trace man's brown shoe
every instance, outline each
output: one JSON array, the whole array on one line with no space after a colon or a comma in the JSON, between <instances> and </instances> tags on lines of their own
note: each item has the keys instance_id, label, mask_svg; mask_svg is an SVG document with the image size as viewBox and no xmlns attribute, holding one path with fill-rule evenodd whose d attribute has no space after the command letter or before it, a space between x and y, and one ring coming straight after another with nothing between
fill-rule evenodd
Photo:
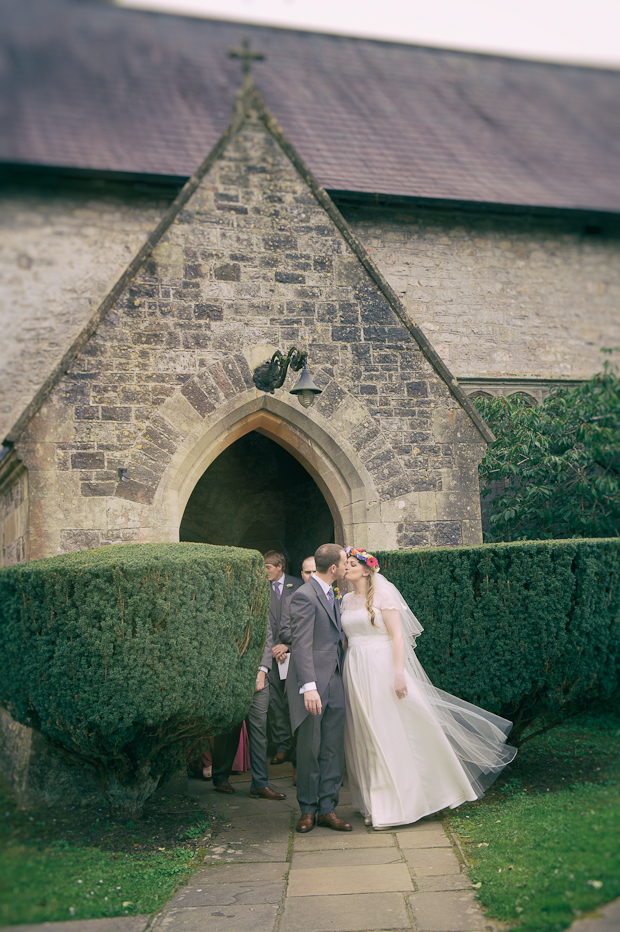
<instances>
[{"instance_id":1,"label":"man's brown shoe","mask_svg":"<svg viewBox=\"0 0 620 932\"><path fill-rule=\"evenodd\" d=\"M215 791L226 794L234 794L235 791L228 781L223 781L223 782L214 786Z\"/></svg>"},{"instance_id":2,"label":"man's brown shoe","mask_svg":"<svg viewBox=\"0 0 620 932\"><path fill-rule=\"evenodd\" d=\"M310 832L313 828L315 823L315 816L311 814L302 813L301 816L296 825L296 831L299 833L306 833Z\"/></svg>"},{"instance_id":3,"label":"man's brown shoe","mask_svg":"<svg viewBox=\"0 0 620 932\"><path fill-rule=\"evenodd\" d=\"M333 812L318 817L317 824L338 831L352 831L352 825L340 819L335 812Z\"/></svg>"},{"instance_id":4,"label":"man's brown shoe","mask_svg":"<svg viewBox=\"0 0 620 932\"><path fill-rule=\"evenodd\" d=\"M270 764L274 765L278 765L284 763L286 759L286 753L279 751L273 757L270 761Z\"/></svg>"},{"instance_id":5,"label":"man's brown shoe","mask_svg":"<svg viewBox=\"0 0 620 932\"><path fill-rule=\"evenodd\" d=\"M276 792L268 786L252 791L249 794L251 798L260 798L272 800L283 800L287 796L283 793Z\"/></svg>"}]
</instances>

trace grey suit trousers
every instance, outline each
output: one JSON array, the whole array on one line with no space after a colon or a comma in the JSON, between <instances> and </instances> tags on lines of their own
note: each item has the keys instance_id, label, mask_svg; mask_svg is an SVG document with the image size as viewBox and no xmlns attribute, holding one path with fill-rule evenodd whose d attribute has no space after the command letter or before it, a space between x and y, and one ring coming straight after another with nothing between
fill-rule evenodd
<instances>
[{"instance_id":1,"label":"grey suit trousers","mask_svg":"<svg viewBox=\"0 0 620 932\"><path fill-rule=\"evenodd\" d=\"M277 751L288 755L291 751L293 743L288 700L285 692L286 680L280 680L277 662L274 662L269 676L270 692L269 717L270 721L271 737Z\"/></svg>"},{"instance_id":2,"label":"grey suit trousers","mask_svg":"<svg viewBox=\"0 0 620 932\"><path fill-rule=\"evenodd\" d=\"M344 740L345 704L342 674L336 669L322 697L322 715L307 715L296 731L297 743L297 797L301 812L320 816L333 812L337 806L344 765Z\"/></svg>"},{"instance_id":3,"label":"grey suit trousers","mask_svg":"<svg viewBox=\"0 0 620 932\"><path fill-rule=\"evenodd\" d=\"M264 689L255 692L245 721L248 731L252 777L251 792L268 786L267 741L267 712L269 704L269 684ZM240 723L232 732L215 738L213 753L213 782L215 786L227 781L232 771L232 765L237 752L242 724Z\"/></svg>"}]
</instances>

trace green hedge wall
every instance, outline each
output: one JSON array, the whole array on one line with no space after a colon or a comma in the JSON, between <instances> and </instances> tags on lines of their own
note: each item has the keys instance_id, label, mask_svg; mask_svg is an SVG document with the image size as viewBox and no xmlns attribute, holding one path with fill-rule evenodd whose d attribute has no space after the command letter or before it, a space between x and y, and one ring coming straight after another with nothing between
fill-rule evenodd
<instances>
[{"instance_id":1,"label":"green hedge wall","mask_svg":"<svg viewBox=\"0 0 620 932\"><path fill-rule=\"evenodd\" d=\"M244 718L252 698L256 672L266 637L269 590L262 558L254 551L187 543L109 546L37 561L0 570L0 701L19 722L36 727L74 763L97 772L103 791L115 809L135 814L164 777L183 764L207 733L223 732Z\"/></svg>"},{"instance_id":2,"label":"green hedge wall","mask_svg":"<svg viewBox=\"0 0 620 932\"><path fill-rule=\"evenodd\" d=\"M377 554L383 574L398 587L426 630L418 641L417 654L435 685L514 721L511 743L519 742L524 730L534 722L542 729L598 699L610 698L618 689L620 665L620 539L610 539L519 542L446 549L383 552Z\"/></svg>"}]
</instances>

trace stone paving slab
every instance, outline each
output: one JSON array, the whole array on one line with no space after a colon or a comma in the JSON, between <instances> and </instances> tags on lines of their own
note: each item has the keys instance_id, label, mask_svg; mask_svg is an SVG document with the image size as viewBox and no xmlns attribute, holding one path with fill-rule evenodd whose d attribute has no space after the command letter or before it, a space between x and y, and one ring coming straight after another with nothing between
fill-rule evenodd
<instances>
[{"instance_id":1,"label":"stone paving slab","mask_svg":"<svg viewBox=\"0 0 620 932\"><path fill-rule=\"evenodd\" d=\"M235 793L229 795L216 792L211 782L190 781L190 795L213 808L219 816L254 816L258 814L271 814L275 812L289 813L298 809L294 788L283 788L282 791L288 795L284 801L277 801L254 799L249 796L250 788L250 782L235 785Z\"/></svg>"},{"instance_id":2,"label":"stone paving slab","mask_svg":"<svg viewBox=\"0 0 620 932\"><path fill-rule=\"evenodd\" d=\"M395 827L393 831L404 832L421 832L438 829L443 832L443 827L441 822L437 819L433 817L427 817L413 823L400 825Z\"/></svg>"},{"instance_id":3,"label":"stone paving slab","mask_svg":"<svg viewBox=\"0 0 620 932\"><path fill-rule=\"evenodd\" d=\"M295 833L294 846L294 851L344 850L352 848L386 848L395 846L395 839L390 833L361 833L357 832L345 833L338 833L332 830L318 827L308 834L303 835Z\"/></svg>"},{"instance_id":4,"label":"stone paving slab","mask_svg":"<svg viewBox=\"0 0 620 932\"><path fill-rule=\"evenodd\" d=\"M291 812L272 812L251 816L235 816L231 828L225 830L218 836L217 841L228 844L240 844L244 845L253 844L276 843L282 841L283 836L287 835L290 828L291 820Z\"/></svg>"},{"instance_id":5,"label":"stone paving slab","mask_svg":"<svg viewBox=\"0 0 620 932\"><path fill-rule=\"evenodd\" d=\"M414 894L408 898L413 912L417 929L421 932L483 932L488 924L482 912L471 891L447 891L439 895L433 892L426 892Z\"/></svg>"},{"instance_id":6,"label":"stone paving slab","mask_svg":"<svg viewBox=\"0 0 620 932\"><path fill-rule=\"evenodd\" d=\"M288 852L288 841L266 844L253 844L241 849L231 850L226 849L218 850L221 846L212 847L205 857L205 863L211 863L219 861L224 863L239 862L243 861L250 862L286 861Z\"/></svg>"},{"instance_id":7,"label":"stone paving slab","mask_svg":"<svg viewBox=\"0 0 620 932\"><path fill-rule=\"evenodd\" d=\"M592 915L577 920L571 926L569 932L618 932L620 929L620 899L618 899L599 909Z\"/></svg>"},{"instance_id":8,"label":"stone paving slab","mask_svg":"<svg viewBox=\"0 0 620 932\"><path fill-rule=\"evenodd\" d=\"M396 832L397 843L402 849L413 848L427 848L442 847L451 848L452 846L442 827L430 827L423 831L411 832L401 832L400 830Z\"/></svg>"},{"instance_id":9,"label":"stone paving slab","mask_svg":"<svg viewBox=\"0 0 620 932\"><path fill-rule=\"evenodd\" d=\"M412 928L403 893L381 893L349 896L344 895L286 898L283 917L280 923L279 932L363 932L383 930L408 930Z\"/></svg>"},{"instance_id":10,"label":"stone paving slab","mask_svg":"<svg viewBox=\"0 0 620 932\"><path fill-rule=\"evenodd\" d=\"M406 864L387 864L385 865L362 865L346 867L335 866L309 869L292 869L289 875L287 897L299 897L399 892L412 892L414 888Z\"/></svg>"},{"instance_id":11,"label":"stone paving slab","mask_svg":"<svg viewBox=\"0 0 620 932\"><path fill-rule=\"evenodd\" d=\"M419 892L440 892L452 890L471 889L471 882L467 874L444 874L425 876L421 876L415 873L415 882Z\"/></svg>"},{"instance_id":12,"label":"stone paving slab","mask_svg":"<svg viewBox=\"0 0 620 932\"><path fill-rule=\"evenodd\" d=\"M306 868L333 867L352 867L360 865L377 865L398 862L402 862L402 856L397 848L358 848L358 849L300 852L293 852L292 863L292 869Z\"/></svg>"},{"instance_id":13,"label":"stone paving slab","mask_svg":"<svg viewBox=\"0 0 620 932\"><path fill-rule=\"evenodd\" d=\"M288 864L280 862L270 863L213 864L200 869L190 878L188 884L180 889L185 890L214 883L256 882L260 881L268 883L284 881L288 870Z\"/></svg>"},{"instance_id":14,"label":"stone paving slab","mask_svg":"<svg viewBox=\"0 0 620 932\"><path fill-rule=\"evenodd\" d=\"M460 863L451 848L428 848L426 849L403 849L403 853L408 863L418 877L441 874L460 874Z\"/></svg>"},{"instance_id":15,"label":"stone paving slab","mask_svg":"<svg viewBox=\"0 0 620 932\"><path fill-rule=\"evenodd\" d=\"M179 891L170 904L170 908L181 907L216 906L271 904L279 905L284 889L284 882L276 882L268 883L259 881L254 883L248 882L209 884L191 889Z\"/></svg>"},{"instance_id":16,"label":"stone paving slab","mask_svg":"<svg viewBox=\"0 0 620 932\"><path fill-rule=\"evenodd\" d=\"M98 919L51 922L2 927L2 932L49 932L88 932L143 932L149 921L149 915L131 916Z\"/></svg>"},{"instance_id":17,"label":"stone paving slab","mask_svg":"<svg viewBox=\"0 0 620 932\"><path fill-rule=\"evenodd\" d=\"M277 907L268 905L256 906L202 907L168 909L154 927L157 932L274 932L277 915Z\"/></svg>"}]
</instances>

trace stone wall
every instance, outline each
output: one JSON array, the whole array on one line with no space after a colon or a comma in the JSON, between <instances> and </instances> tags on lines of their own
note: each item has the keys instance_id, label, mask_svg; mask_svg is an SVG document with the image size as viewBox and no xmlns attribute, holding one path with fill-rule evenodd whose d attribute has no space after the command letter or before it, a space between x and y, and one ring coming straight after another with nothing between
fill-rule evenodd
<instances>
[{"instance_id":1,"label":"stone wall","mask_svg":"<svg viewBox=\"0 0 620 932\"><path fill-rule=\"evenodd\" d=\"M15 794L18 806L24 808L45 805L101 805L105 803L95 776L74 767L67 763L60 753L51 746L41 733L14 720L5 708L0 707L0 772Z\"/></svg>"},{"instance_id":2,"label":"stone wall","mask_svg":"<svg viewBox=\"0 0 620 932\"><path fill-rule=\"evenodd\" d=\"M170 195L139 193L129 185L106 193L107 186L72 182L42 184L26 179L22 185L3 185L0 190L0 311L0 371L2 375L2 391L0 395L0 441L4 437L78 333L90 318L99 303L157 223L171 199Z\"/></svg>"},{"instance_id":3,"label":"stone wall","mask_svg":"<svg viewBox=\"0 0 620 932\"><path fill-rule=\"evenodd\" d=\"M4 464L4 480L0 480L0 566L12 565L26 561L29 553L28 504L28 479L26 470L19 464L13 455L9 454Z\"/></svg>"},{"instance_id":4,"label":"stone wall","mask_svg":"<svg viewBox=\"0 0 620 932\"><path fill-rule=\"evenodd\" d=\"M457 377L487 377L525 379L585 379L602 368L601 347L620 346L620 224L611 216L602 227L589 225L586 218L523 216L459 210L342 207L343 213L417 323Z\"/></svg>"},{"instance_id":5,"label":"stone wall","mask_svg":"<svg viewBox=\"0 0 620 932\"><path fill-rule=\"evenodd\" d=\"M484 377L545 380L586 378L601 368L600 347L620 345L620 231L610 218L599 233L583 219L533 217L422 208L374 208L342 205L345 216L415 320L458 378ZM131 186L28 183L4 186L0 193L0 288L4 299L0 312L0 369L3 383L0 401L0 440L6 433L163 214L174 192L139 193Z\"/></svg>"},{"instance_id":6,"label":"stone wall","mask_svg":"<svg viewBox=\"0 0 620 932\"><path fill-rule=\"evenodd\" d=\"M273 437L294 446L340 511L348 541L380 548L476 543L481 539L477 468L485 446L481 435L442 381L288 159L258 119L252 117L212 167L135 278L15 446L28 470L31 500L31 556L41 556L114 542L177 539L182 511L175 514L172 491L183 507L179 476L210 463L196 454L215 435L213 457L227 445L241 421L270 409ZM277 347L286 349L293 343L309 351L313 376L324 393L306 414L284 387L271 399L253 388L251 370ZM352 476L348 500L334 490L330 469ZM120 467L127 469L126 483L118 477Z\"/></svg>"}]
</instances>

